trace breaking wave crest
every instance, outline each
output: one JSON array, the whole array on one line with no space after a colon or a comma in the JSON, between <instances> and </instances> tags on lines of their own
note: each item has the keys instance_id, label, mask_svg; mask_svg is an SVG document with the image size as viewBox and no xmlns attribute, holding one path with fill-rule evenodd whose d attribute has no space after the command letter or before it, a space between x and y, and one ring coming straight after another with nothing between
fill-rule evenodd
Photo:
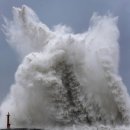
<instances>
[{"instance_id":1,"label":"breaking wave crest","mask_svg":"<svg viewBox=\"0 0 130 130\"><path fill-rule=\"evenodd\" d=\"M129 128L122 125L130 125L130 99L126 87L123 83L121 78L118 73L119 51L118 38L119 40L119 31L117 27L117 18L110 15L102 16L95 14L92 17L90 21L90 26L86 32L79 34L74 34L70 28L62 25L55 26L53 29L48 28L45 24L41 22L35 13L27 6L24 5L20 8L13 8L13 21L6 20L4 28L8 43L15 49L23 60L16 71L15 78L15 82L11 87L10 92L5 100L1 105L0 109L1 115L0 119L4 128L5 123L5 116L9 110L11 114L11 124L15 127L42 127L40 128L58 126L52 129L63 129L67 130L72 129L87 129L94 130L98 129L103 130L114 129L112 130L127 129Z\"/></svg>"}]
</instances>

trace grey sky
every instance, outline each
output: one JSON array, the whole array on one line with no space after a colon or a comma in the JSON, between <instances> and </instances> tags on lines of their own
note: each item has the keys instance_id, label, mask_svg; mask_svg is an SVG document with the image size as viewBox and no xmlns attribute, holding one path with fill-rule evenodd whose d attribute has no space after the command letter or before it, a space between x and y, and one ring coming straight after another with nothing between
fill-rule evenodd
<instances>
[{"instance_id":1,"label":"grey sky","mask_svg":"<svg viewBox=\"0 0 130 130\"><path fill-rule=\"evenodd\" d=\"M125 84L129 90L129 94L130 92L130 79L129 81L130 73L130 60L129 56L130 50L130 25L129 27L130 19L130 0L0 0L0 24L1 26L4 22L1 16L3 15L10 19L12 19L12 7L14 6L18 7L22 5L23 4L25 4L29 6L36 12L38 16L41 20L42 21L50 27L51 27L58 24L64 24L70 26L74 31L74 32L78 33L86 31L89 25L89 21L93 13L93 12L97 12L102 15L102 14L106 14L109 11L116 16L119 16L119 21L118 25L120 32L120 40L119 38L121 56L120 65L120 73L122 77ZM2 32L1 30L0 33L0 102L1 102L8 92L11 85L14 81L14 74L18 66L20 61L18 59L17 55L13 49L8 45Z\"/></svg>"}]
</instances>

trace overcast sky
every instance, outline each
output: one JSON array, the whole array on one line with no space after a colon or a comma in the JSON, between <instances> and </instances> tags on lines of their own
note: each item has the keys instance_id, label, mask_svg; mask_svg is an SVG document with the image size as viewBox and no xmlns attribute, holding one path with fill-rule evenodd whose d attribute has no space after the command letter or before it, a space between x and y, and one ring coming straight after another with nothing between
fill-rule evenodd
<instances>
[{"instance_id":1,"label":"overcast sky","mask_svg":"<svg viewBox=\"0 0 130 130\"><path fill-rule=\"evenodd\" d=\"M97 12L102 15L107 13L108 11L112 13L113 15L118 16L119 16L119 20L118 25L120 32L120 37L119 41L120 47L120 66L119 70L124 82L128 89L130 94L130 39L130 0L0 0L0 25L1 27L4 22L1 15L3 15L10 19L12 19L12 6L21 7L21 5L25 4L30 7L36 12L40 19L42 21L50 27L52 27L55 25L60 24L64 24L69 26L75 31L73 32L79 33L83 32L87 30L89 25L89 21L91 17L94 12ZM4 99L9 91L10 87L14 82L14 75L20 62L15 51L8 44L5 39L5 37L1 30L0 31L0 102Z\"/></svg>"}]
</instances>

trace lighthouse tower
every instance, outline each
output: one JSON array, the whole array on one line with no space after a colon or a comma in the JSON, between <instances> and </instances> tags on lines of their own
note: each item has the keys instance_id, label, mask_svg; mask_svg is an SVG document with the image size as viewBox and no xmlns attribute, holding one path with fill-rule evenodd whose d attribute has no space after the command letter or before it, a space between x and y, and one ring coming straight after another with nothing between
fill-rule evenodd
<instances>
[{"instance_id":1,"label":"lighthouse tower","mask_svg":"<svg viewBox=\"0 0 130 130\"><path fill-rule=\"evenodd\" d=\"M8 111L7 118L7 129L10 129L10 113Z\"/></svg>"}]
</instances>

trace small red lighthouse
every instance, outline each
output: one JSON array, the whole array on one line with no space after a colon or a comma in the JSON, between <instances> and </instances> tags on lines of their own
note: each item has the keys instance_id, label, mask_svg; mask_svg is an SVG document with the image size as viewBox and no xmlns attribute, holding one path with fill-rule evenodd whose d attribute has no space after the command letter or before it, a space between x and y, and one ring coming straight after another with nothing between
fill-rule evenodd
<instances>
[{"instance_id":1,"label":"small red lighthouse","mask_svg":"<svg viewBox=\"0 0 130 130\"><path fill-rule=\"evenodd\" d=\"M7 129L10 129L10 113L8 111L7 118Z\"/></svg>"}]
</instances>

